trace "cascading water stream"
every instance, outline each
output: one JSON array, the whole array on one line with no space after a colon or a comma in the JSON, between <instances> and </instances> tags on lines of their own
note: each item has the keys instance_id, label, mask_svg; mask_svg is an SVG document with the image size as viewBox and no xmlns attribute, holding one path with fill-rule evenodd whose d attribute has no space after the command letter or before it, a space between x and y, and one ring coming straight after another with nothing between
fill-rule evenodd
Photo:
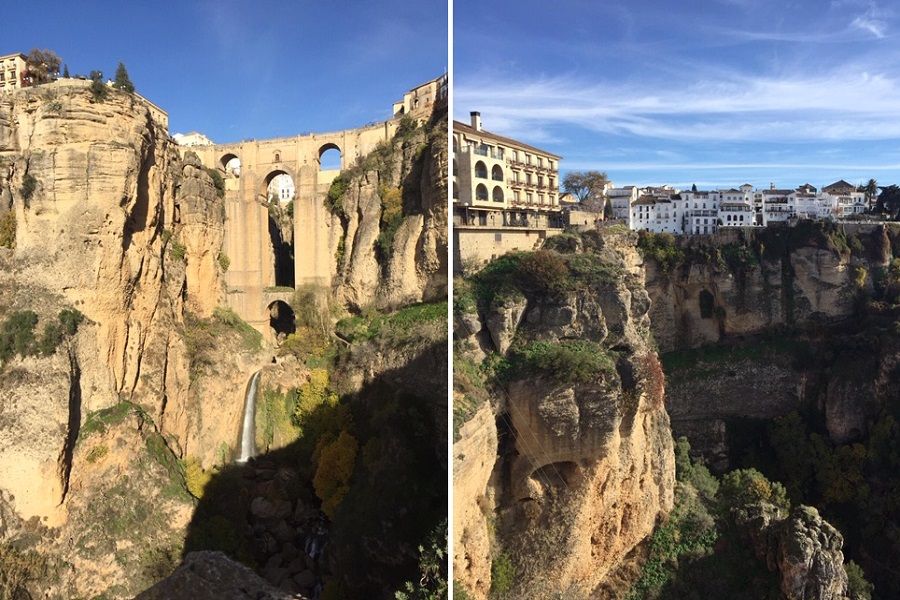
<instances>
[{"instance_id":1,"label":"cascading water stream","mask_svg":"<svg viewBox=\"0 0 900 600\"><path fill-rule=\"evenodd\" d=\"M256 454L255 437L255 423L256 401L258 386L258 382L262 371L258 371L253 374L248 385L245 400L243 421L240 440L240 453L237 463L245 463Z\"/></svg>"}]
</instances>

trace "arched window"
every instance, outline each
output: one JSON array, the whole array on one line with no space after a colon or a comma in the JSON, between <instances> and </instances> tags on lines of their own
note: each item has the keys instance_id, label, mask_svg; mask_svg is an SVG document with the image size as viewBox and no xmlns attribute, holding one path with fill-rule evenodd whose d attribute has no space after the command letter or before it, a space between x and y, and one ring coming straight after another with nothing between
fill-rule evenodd
<instances>
[{"instance_id":1,"label":"arched window","mask_svg":"<svg viewBox=\"0 0 900 600\"><path fill-rule=\"evenodd\" d=\"M220 161L221 166L226 176L240 177L240 173L241 163L239 158L233 154L225 154Z\"/></svg>"},{"instance_id":2,"label":"arched window","mask_svg":"<svg viewBox=\"0 0 900 600\"><path fill-rule=\"evenodd\" d=\"M476 188L476 200L484 201L488 201L488 192L487 187L483 184L479 184Z\"/></svg>"},{"instance_id":3,"label":"arched window","mask_svg":"<svg viewBox=\"0 0 900 600\"><path fill-rule=\"evenodd\" d=\"M340 149L336 144L330 143L322 146L319 150L319 170L337 170L342 168L341 162L342 154Z\"/></svg>"},{"instance_id":4,"label":"arched window","mask_svg":"<svg viewBox=\"0 0 900 600\"><path fill-rule=\"evenodd\" d=\"M478 161L475 166L475 177L480 178L487 179L487 169L485 163L481 161Z\"/></svg>"},{"instance_id":5,"label":"arched window","mask_svg":"<svg viewBox=\"0 0 900 600\"><path fill-rule=\"evenodd\" d=\"M497 181L503 181L503 171L499 164L492 167L492 180Z\"/></svg>"},{"instance_id":6,"label":"arched window","mask_svg":"<svg viewBox=\"0 0 900 600\"><path fill-rule=\"evenodd\" d=\"M492 198L494 202L504 202L504 196L502 188L499 186L494 186L492 193Z\"/></svg>"},{"instance_id":7,"label":"arched window","mask_svg":"<svg viewBox=\"0 0 900 600\"><path fill-rule=\"evenodd\" d=\"M275 152L274 157L274 162L280 162L280 154L279 152Z\"/></svg>"}]
</instances>

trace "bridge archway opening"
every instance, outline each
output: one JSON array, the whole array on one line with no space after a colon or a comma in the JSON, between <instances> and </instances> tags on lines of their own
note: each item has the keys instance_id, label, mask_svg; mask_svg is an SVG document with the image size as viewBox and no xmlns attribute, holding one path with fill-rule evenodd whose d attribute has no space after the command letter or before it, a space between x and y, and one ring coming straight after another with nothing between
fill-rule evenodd
<instances>
[{"instance_id":1,"label":"bridge archway opening","mask_svg":"<svg viewBox=\"0 0 900 600\"><path fill-rule=\"evenodd\" d=\"M277 340L282 340L296 331L296 320L295 313L287 303L281 300L277 300L268 305L269 320L269 324L273 331L274 335Z\"/></svg>"},{"instance_id":2,"label":"bridge archway opening","mask_svg":"<svg viewBox=\"0 0 900 600\"><path fill-rule=\"evenodd\" d=\"M223 156L220 160L220 166L227 177L233 177L237 178L240 177L241 167L241 162L239 157L231 152Z\"/></svg>"},{"instance_id":3,"label":"bridge archway opening","mask_svg":"<svg viewBox=\"0 0 900 600\"><path fill-rule=\"evenodd\" d=\"M274 262L273 267L275 285L294 288L294 209L295 187L294 180L290 174L282 170L274 170L265 177L264 196L268 214L267 225L273 252Z\"/></svg>"},{"instance_id":4,"label":"bridge archway opening","mask_svg":"<svg viewBox=\"0 0 900 600\"><path fill-rule=\"evenodd\" d=\"M319 148L319 170L340 170L342 165L341 164L342 155L341 150L336 144L328 143Z\"/></svg>"}]
</instances>

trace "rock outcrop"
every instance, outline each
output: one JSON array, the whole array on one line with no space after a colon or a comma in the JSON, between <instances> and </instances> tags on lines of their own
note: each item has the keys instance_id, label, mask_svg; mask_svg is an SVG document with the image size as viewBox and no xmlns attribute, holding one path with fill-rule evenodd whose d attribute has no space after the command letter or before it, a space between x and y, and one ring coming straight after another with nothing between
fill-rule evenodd
<instances>
[{"instance_id":1,"label":"rock outcrop","mask_svg":"<svg viewBox=\"0 0 900 600\"><path fill-rule=\"evenodd\" d=\"M287 593L274 588L245 566L230 559L220 552L201 551L189 553L179 567L168 577L137 596L135 600L302 600L303 596Z\"/></svg>"},{"instance_id":2,"label":"rock outcrop","mask_svg":"<svg viewBox=\"0 0 900 600\"><path fill-rule=\"evenodd\" d=\"M411 129L405 129L353 169L342 175L341 185L345 186L340 202L342 208L332 217L343 233L337 249L338 259L335 296L339 302L355 309L372 306L382 309L392 309L415 302L437 301L447 296L447 170L448 158L446 105L436 105L430 122Z\"/></svg>"},{"instance_id":3,"label":"rock outcrop","mask_svg":"<svg viewBox=\"0 0 900 600\"><path fill-rule=\"evenodd\" d=\"M523 286L517 293L504 292L476 312L483 331L473 332L474 303L458 302L457 327L458 347L502 352L513 365L532 349L567 343L577 355L580 343L590 343L588 352L610 360L590 377L572 379L568 376L578 363L516 368L489 388L490 403L478 408L463 426L454 447L454 488L467 491L456 507L455 578L475 597L484 598L491 585L488 566L492 560L508 557L515 572L510 593L534 597L585 597L653 530L658 518L668 513L673 504L674 460L668 417L664 408L662 370L649 341L648 299L632 234L611 234L593 237L593 248L566 257L545 251L534 261L544 266L512 274L507 284ZM554 271L566 263L566 278L578 278L582 272L595 274L588 281L550 293L527 286L530 276ZM494 539L489 540L487 520L496 521ZM493 462L493 472L487 482L486 471ZM477 351L463 358L478 360Z\"/></svg>"},{"instance_id":4,"label":"rock outcrop","mask_svg":"<svg viewBox=\"0 0 900 600\"><path fill-rule=\"evenodd\" d=\"M7 361L0 376L0 391L5 398L0 438L9 440L0 447L0 487L10 492L12 508L23 517L37 517L47 525L39 538L29 536L35 549L72 566L61 571L58 587L64 597L131 595L153 582L148 576L176 558L192 506L177 460L202 445L211 454L237 431L237 415L222 420L230 431L219 430L216 442L198 441L199 423L222 417L218 403L201 403L195 394L197 347L191 345L189 314L196 321L211 317L225 294L217 258L222 244L224 211L211 178L192 157L182 158L152 108L137 96L113 90L103 102L93 99L86 82L63 81L15 92L0 97L0 203L16 215L15 250L3 250L0 274L0 306L5 314L29 309L38 313L38 331L51 326L60 310L74 308L85 316L77 331L53 351ZM126 406L138 417L103 421ZM93 442L87 435L95 426L103 442ZM23 531L7 530L8 539L19 539ZM128 506L135 514L118 514Z\"/></svg>"},{"instance_id":5,"label":"rock outcrop","mask_svg":"<svg viewBox=\"0 0 900 600\"><path fill-rule=\"evenodd\" d=\"M809 222L793 228L769 229L748 232L726 231L715 236L687 237L672 241L682 253L682 259L675 264L662 264L652 258L647 261L647 289L652 299L651 318L654 336L662 352L699 346L738 336L757 333L778 325L798 325L841 320L852 315L859 290L871 291L876 272L888 266L898 243L898 231L889 225L852 225L830 226Z\"/></svg>"},{"instance_id":6,"label":"rock outcrop","mask_svg":"<svg viewBox=\"0 0 900 600\"><path fill-rule=\"evenodd\" d=\"M821 517L815 508L807 506L798 506L786 517L774 506L767 504L745 506L738 524L750 539L757 557L771 571L775 571L779 574L781 592L786 600L849 600L847 573L844 568L843 537L838 531Z\"/></svg>"}]
</instances>

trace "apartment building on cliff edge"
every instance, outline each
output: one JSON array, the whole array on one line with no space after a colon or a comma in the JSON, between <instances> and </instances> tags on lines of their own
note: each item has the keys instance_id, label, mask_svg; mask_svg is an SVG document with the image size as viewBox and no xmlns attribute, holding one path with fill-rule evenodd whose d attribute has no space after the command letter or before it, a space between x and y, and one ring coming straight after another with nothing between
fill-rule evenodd
<instances>
[{"instance_id":1,"label":"apartment building on cliff edge","mask_svg":"<svg viewBox=\"0 0 900 600\"><path fill-rule=\"evenodd\" d=\"M0 92L7 92L22 87L23 81L23 77L26 67L25 55L18 53L0 56Z\"/></svg>"},{"instance_id":2,"label":"apartment building on cliff edge","mask_svg":"<svg viewBox=\"0 0 900 600\"><path fill-rule=\"evenodd\" d=\"M545 239L562 231L563 217L559 200L559 164L561 157L522 142L484 130L479 112L471 112L471 123L453 121L452 193L454 244L454 269L458 272L465 268L475 267L510 251L534 250Z\"/></svg>"}]
</instances>

